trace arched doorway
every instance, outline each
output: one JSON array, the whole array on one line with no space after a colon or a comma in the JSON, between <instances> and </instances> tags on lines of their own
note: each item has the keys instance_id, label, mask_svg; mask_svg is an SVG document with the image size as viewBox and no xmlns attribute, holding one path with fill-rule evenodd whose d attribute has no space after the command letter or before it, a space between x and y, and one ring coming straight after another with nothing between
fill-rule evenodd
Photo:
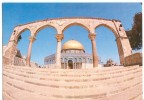
<instances>
[{"instance_id":1,"label":"arched doorway","mask_svg":"<svg viewBox=\"0 0 144 100\"><path fill-rule=\"evenodd\" d=\"M69 69L73 69L73 61L72 60L68 60L68 65Z\"/></svg>"}]
</instances>

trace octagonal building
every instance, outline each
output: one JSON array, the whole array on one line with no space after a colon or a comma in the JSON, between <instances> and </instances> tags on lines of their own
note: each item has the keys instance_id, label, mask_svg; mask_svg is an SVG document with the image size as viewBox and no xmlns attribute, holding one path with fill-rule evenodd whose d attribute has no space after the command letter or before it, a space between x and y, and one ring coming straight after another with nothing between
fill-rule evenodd
<instances>
[{"instance_id":1,"label":"octagonal building","mask_svg":"<svg viewBox=\"0 0 144 100\"><path fill-rule=\"evenodd\" d=\"M85 50L83 45L79 42L75 40L70 40L66 42L62 45L61 56L61 68L64 69L76 69L89 68L93 68L93 59L91 54L85 53ZM55 54L51 54L53 55L50 55L44 58L44 61L45 67L52 68L54 68L55 62L55 58L56 60Z\"/></svg>"}]
</instances>

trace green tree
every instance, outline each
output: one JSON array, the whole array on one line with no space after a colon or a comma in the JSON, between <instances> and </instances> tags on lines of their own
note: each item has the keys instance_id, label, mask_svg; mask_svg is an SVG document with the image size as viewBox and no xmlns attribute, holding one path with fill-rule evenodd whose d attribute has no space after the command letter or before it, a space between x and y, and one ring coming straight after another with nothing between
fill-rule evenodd
<instances>
[{"instance_id":1,"label":"green tree","mask_svg":"<svg viewBox=\"0 0 144 100\"><path fill-rule=\"evenodd\" d=\"M127 35L129 39L131 46L133 50L137 50L142 48L142 13L140 12L141 13L136 13L133 20L134 20L134 22L132 26L132 29L127 31L126 32Z\"/></svg>"}]
</instances>

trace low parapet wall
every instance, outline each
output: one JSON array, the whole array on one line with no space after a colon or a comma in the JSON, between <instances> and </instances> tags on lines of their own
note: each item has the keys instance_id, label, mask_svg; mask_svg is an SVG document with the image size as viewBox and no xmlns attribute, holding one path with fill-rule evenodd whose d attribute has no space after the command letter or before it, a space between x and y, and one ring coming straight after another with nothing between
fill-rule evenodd
<instances>
[{"instance_id":1,"label":"low parapet wall","mask_svg":"<svg viewBox=\"0 0 144 100\"><path fill-rule=\"evenodd\" d=\"M37 68L18 66L3 66L3 100L142 100L142 67L138 66L122 67L119 66L115 67L111 67L94 69L80 69L76 70L72 69L53 69L41 68Z\"/></svg>"},{"instance_id":2,"label":"low parapet wall","mask_svg":"<svg viewBox=\"0 0 144 100\"><path fill-rule=\"evenodd\" d=\"M129 56L125 57L125 66L138 65L142 66L142 53L135 53Z\"/></svg>"},{"instance_id":3,"label":"low parapet wall","mask_svg":"<svg viewBox=\"0 0 144 100\"><path fill-rule=\"evenodd\" d=\"M14 65L17 66L26 66L26 60L22 58L16 57L14 59Z\"/></svg>"}]
</instances>

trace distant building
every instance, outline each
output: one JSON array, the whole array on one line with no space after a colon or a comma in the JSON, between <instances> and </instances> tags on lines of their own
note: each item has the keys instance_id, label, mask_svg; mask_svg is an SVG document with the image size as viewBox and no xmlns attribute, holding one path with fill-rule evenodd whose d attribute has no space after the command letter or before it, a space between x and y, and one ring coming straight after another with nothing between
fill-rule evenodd
<instances>
[{"instance_id":1,"label":"distant building","mask_svg":"<svg viewBox=\"0 0 144 100\"><path fill-rule=\"evenodd\" d=\"M115 66L119 65L112 60L113 59L108 59L106 63L105 65L104 63L104 67Z\"/></svg>"},{"instance_id":2,"label":"distant building","mask_svg":"<svg viewBox=\"0 0 144 100\"><path fill-rule=\"evenodd\" d=\"M93 68L93 59L91 54L89 54L85 53L85 51L83 45L79 42L75 40L71 40L67 41L67 42L63 44L61 52L61 65L62 69L74 69L89 68ZM44 61L45 67L52 68L50 67L54 67L55 61L56 57L55 59L55 54L51 54L53 55L50 55L44 58Z\"/></svg>"}]
</instances>

